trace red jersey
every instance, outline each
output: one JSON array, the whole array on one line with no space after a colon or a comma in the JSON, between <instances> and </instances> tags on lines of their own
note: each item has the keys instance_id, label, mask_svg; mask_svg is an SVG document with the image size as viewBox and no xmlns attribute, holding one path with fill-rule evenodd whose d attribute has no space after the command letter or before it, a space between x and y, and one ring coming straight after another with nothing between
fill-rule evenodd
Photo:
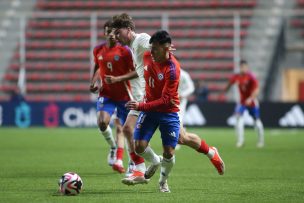
<instances>
[{"instance_id":1,"label":"red jersey","mask_svg":"<svg viewBox=\"0 0 304 203\"><path fill-rule=\"evenodd\" d=\"M109 75L118 76L123 75L131 71L134 71L134 69L131 52L128 47L117 44L113 47L109 47L104 43L94 48L94 58L95 64L98 64L100 71L100 77L102 84L102 89L99 94L99 96L107 97L115 101L126 101L130 100L128 93L123 82L116 83L112 84L107 84L104 79L105 75ZM130 88L129 82L126 83Z\"/></svg>"},{"instance_id":2,"label":"red jersey","mask_svg":"<svg viewBox=\"0 0 304 203\"><path fill-rule=\"evenodd\" d=\"M169 60L163 63L157 63L152 61L151 53L147 51L144 55L144 77L146 82L145 89L145 102L139 104L139 110L144 111L163 112L167 113L174 112L178 112L180 103L179 99L178 90L180 75L180 64L171 53Z\"/></svg>"},{"instance_id":3,"label":"red jersey","mask_svg":"<svg viewBox=\"0 0 304 203\"><path fill-rule=\"evenodd\" d=\"M231 84L236 83L238 86L239 92L240 94L241 104L245 105L245 103L246 99L250 97L255 89L258 87L258 82L256 78L252 73L248 72L244 74L235 74L230 78L230 82ZM252 106L254 106L254 100L251 105Z\"/></svg>"}]
</instances>

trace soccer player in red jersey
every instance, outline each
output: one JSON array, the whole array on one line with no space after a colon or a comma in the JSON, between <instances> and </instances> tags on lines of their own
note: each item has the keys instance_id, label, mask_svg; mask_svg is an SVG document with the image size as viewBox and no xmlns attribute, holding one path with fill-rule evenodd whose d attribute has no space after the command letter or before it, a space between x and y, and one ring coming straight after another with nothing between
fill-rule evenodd
<instances>
[{"instance_id":1,"label":"soccer player in red jersey","mask_svg":"<svg viewBox=\"0 0 304 203\"><path fill-rule=\"evenodd\" d=\"M146 82L145 89L145 95L144 102L130 101L125 105L132 110L139 110L141 112L137 121L134 134L135 144L135 150L139 155L145 152L154 133L158 126L160 131L163 145L163 157L161 165L161 173L159 181L160 189L161 192L170 192L167 182L168 177L175 162L174 150L178 140L180 128L179 109L179 104L180 104L178 92L180 73L180 65L171 53L168 51L171 45L171 38L166 31L157 31L151 38L149 42L152 46L151 51L144 54L144 78ZM154 157L145 155L145 160L152 162ZM132 178L128 179L124 179L126 184L132 184Z\"/></svg>"},{"instance_id":2,"label":"soccer player in red jersey","mask_svg":"<svg viewBox=\"0 0 304 203\"><path fill-rule=\"evenodd\" d=\"M149 39L150 41L150 36L145 33L138 34L134 32L135 25L131 17L128 14L124 13L113 17L113 26L116 30L115 31L116 39L123 44L127 45L131 48L134 60L136 64L135 68L138 75L140 81L144 80L144 76L143 53L150 50ZM205 154L210 160L220 175L224 175L225 167L224 163L220 157L217 149L213 147L209 147L207 143L197 135L193 133L186 132L181 125L179 140L178 139L179 144L186 145L196 150L197 152ZM145 178L148 179L152 177L157 169L161 162L150 147L147 148L150 150L146 150L146 153L141 155L145 158L145 154L151 154L150 155L154 154L154 162L149 166L144 175ZM137 178L139 183L143 181L143 178L137 175L141 173L137 173L132 175L133 178ZM145 89L140 87L139 91L142 91L144 96ZM112 77L111 80L115 83L117 77ZM128 129L133 129L132 126L133 122L131 122ZM136 164L142 162L135 162L136 166L141 164ZM124 81L128 79L128 77L124 77ZM133 136L129 132L130 138ZM172 50L171 46L168 51Z\"/></svg>"},{"instance_id":3,"label":"soccer player in red jersey","mask_svg":"<svg viewBox=\"0 0 304 203\"><path fill-rule=\"evenodd\" d=\"M109 125L111 117L117 108L117 118L121 121L115 123L117 124L121 123L123 126L129 111L125 106L126 102L130 100L130 98L126 89L125 85L129 86L129 81L112 84L108 84L105 80L105 75L109 74L117 76L127 74L132 71L134 71L132 56L128 47L119 45L116 41L111 25L111 21L107 21L104 26L104 33L106 38L106 42L95 47L94 50L94 58L95 64L94 73L90 87L91 92L99 91L99 97L97 102L98 120L98 126L101 133L111 147L107 162L112 166L112 168L120 173L124 173L125 171L122 163L124 147L124 137L121 132L117 134L117 147L113 138L112 131ZM96 83L99 76L100 80L100 88ZM121 130L122 126L120 125L116 127Z\"/></svg>"},{"instance_id":4,"label":"soccer player in red jersey","mask_svg":"<svg viewBox=\"0 0 304 203\"><path fill-rule=\"evenodd\" d=\"M235 127L236 131L237 139L237 143L236 145L238 148L244 146L244 129L243 112L247 109L249 113L254 119L255 123L255 127L257 131L258 135L258 139L257 146L260 148L264 146L264 132L263 125L260 118L259 102L258 101L259 86L258 82L256 78L249 70L248 63L244 60L240 60L240 73L233 75L230 79L225 89L225 92L228 91L233 84L237 84L238 86L240 97L240 101L236 107L235 112L237 119Z\"/></svg>"}]
</instances>

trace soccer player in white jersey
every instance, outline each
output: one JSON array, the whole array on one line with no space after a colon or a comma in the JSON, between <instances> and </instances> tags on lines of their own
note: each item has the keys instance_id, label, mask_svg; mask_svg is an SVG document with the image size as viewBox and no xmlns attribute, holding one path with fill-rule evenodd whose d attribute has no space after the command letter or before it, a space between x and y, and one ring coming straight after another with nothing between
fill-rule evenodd
<instances>
[{"instance_id":1,"label":"soccer player in white jersey","mask_svg":"<svg viewBox=\"0 0 304 203\"><path fill-rule=\"evenodd\" d=\"M180 107L179 105L180 111L180 118L182 122L186 111L186 107L188 102L188 97L194 92L195 88L194 83L190 76L185 70L181 69L180 72L180 80L178 90L180 102ZM180 149L181 145L177 144L175 149L178 150Z\"/></svg>"},{"instance_id":2,"label":"soccer player in white jersey","mask_svg":"<svg viewBox=\"0 0 304 203\"><path fill-rule=\"evenodd\" d=\"M128 14L124 13L113 17L113 28L116 29L115 34L118 41L123 44L128 45L131 49L134 63L136 64L135 69L138 75L140 82L140 86L134 87L131 80L131 88L137 88L144 96L144 78L143 73L144 69L143 62L143 55L145 51L150 51L150 46L149 41L151 37L148 34L144 33L139 34L135 33L135 26L133 20ZM225 170L225 166L216 148L207 146L209 145L197 135L192 133L187 132L181 127L179 139L179 144L186 145L194 149L200 153L204 153L210 160L220 175L223 175ZM146 171L144 177L148 179L152 177L160 165L161 158L155 154L151 148L147 147L146 151L140 154L143 158L150 157L154 157L151 165ZM137 169L133 174L133 175L125 179L134 180L133 184L143 183L147 183L142 179L141 172L140 174ZM109 76L108 80L114 82L131 79L125 76L119 77ZM136 119L132 128L133 130L135 125Z\"/></svg>"},{"instance_id":3,"label":"soccer player in white jersey","mask_svg":"<svg viewBox=\"0 0 304 203\"><path fill-rule=\"evenodd\" d=\"M195 90L194 83L190 76L185 70L181 69L180 80L178 90L179 95L180 99L180 117L183 119L186 109L187 104L188 102L188 98L194 91Z\"/></svg>"}]
</instances>

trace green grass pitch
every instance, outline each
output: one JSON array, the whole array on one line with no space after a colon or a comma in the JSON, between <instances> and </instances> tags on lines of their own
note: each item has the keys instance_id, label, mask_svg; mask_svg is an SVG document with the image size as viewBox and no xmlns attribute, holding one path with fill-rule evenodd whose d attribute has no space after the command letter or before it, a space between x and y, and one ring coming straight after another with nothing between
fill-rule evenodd
<instances>
[{"instance_id":1,"label":"green grass pitch","mask_svg":"<svg viewBox=\"0 0 304 203\"><path fill-rule=\"evenodd\" d=\"M127 186L120 183L123 176L114 172L107 164L106 159L108 148L105 142L96 129L73 129L61 128L57 129L35 128L26 129L6 128L0 128L0 202L121 202L141 202L236 202L304 202L304 130L267 129L265 133L266 147L262 149L256 149L256 133L251 129L246 129L246 145L241 149L235 148L235 140L233 128L213 129L195 129L189 128L188 130L197 133L211 145L217 146L226 166L226 172L224 176L219 175L204 155L200 154L185 146L176 152L176 162L169 180L171 194L163 194L158 191L158 173L147 185ZM81 176L84 183L84 189L79 196L60 196L57 191L57 181L64 172L74 171ZM161 143L158 132L152 140L151 144L157 153L161 153Z\"/></svg>"}]
</instances>

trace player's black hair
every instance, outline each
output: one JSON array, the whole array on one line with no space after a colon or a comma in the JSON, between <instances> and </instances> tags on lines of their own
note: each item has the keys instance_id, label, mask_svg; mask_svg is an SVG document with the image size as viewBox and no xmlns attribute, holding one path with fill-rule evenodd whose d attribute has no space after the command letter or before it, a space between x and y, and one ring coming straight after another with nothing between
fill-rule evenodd
<instances>
[{"instance_id":1,"label":"player's black hair","mask_svg":"<svg viewBox=\"0 0 304 203\"><path fill-rule=\"evenodd\" d=\"M240 65L247 64L247 61L243 59L241 60L240 61Z\"/></svg>"},{"instance_id":2,"label":"player's black hair","mask_svg":"<svg viewBox=\"0 0 304 203\"><path fill-rule=\"evenodd\" d=\"M104 25L103 27L104 31L106 27L110 28L114 27L112 26L113 22L112 20L107 20Z\"/></svg>"},{"instance_id":3,"label":"player's black hair","mask_svg":"<svg viewBox=\"0 0 304 203\"><path fill-rule=\"evenodd\" d=\"M171 45L171 38L168 32L164 30L160 30L156 32L151 36L151 37L149 41L150 45L151 44L154 42L158 42L160 44L170 43Z\"/></svg>"},{"instance_id":4,"label":"player's black hair","mask_svg":"<svg viewBox=\"0 0 304 203\"><path fill-rule=\"evenodd\" d=\"M121 13L123 14L113 16L112 18L113 24L112 22L112 27L116 29L125 28L129 28L134 31L135 29L135 25L132 18L129 14L125 13Z\"/></svg>"}]
</instances>

